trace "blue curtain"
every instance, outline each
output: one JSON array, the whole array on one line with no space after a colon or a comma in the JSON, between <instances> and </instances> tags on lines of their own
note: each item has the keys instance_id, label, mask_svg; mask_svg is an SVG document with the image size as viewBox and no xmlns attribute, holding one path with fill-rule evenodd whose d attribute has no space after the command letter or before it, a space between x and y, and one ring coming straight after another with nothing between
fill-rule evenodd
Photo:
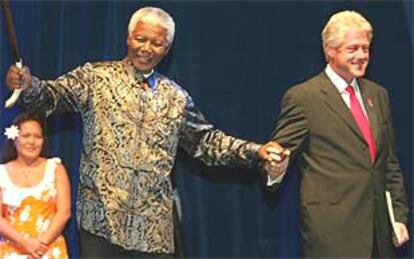
<instances>
[{"instance_id":1,"label":"blue curtain","mask_svg":"<svg viewBox=\"0 0 414 259\"><path fill-rule=\"evenodd\" d=\"M405 181L410 207L412 208L412 171L413 115L412 111L413 75L413 29L412 2L408 1L302 1L70 1L12 1L11 6L24 63L30 67L33 74L45 79L52 79L88 61L123 59L126 53L126 40L128 19L135 10L146 5L158 6L170 12L176 21L177 33L172 51L160 66L159 71L174 79L187 89L208 119L219 128L235 136L260 142L266 141L275 125L279 111L281 95L290 86L312 76L322 70L325 66L321 47L320 32L331 14L342 9L355 9L367 17L374 26L371 62L367 77L387 87L391 95L397 144L401 165L405 173ZM184 250L187 257L298 257L300 253L298 202L299 176L295 168L289 171L286 181L278 192L267 193L260 182L257 171L245 169L209 168L180 151L176 165L174 175L182 203ZM80 118L75 114L60 114L50 117L48 134L54 154L62 158L70 174L74 200L76 196L79 158L81 147ZM10 93L5 89L5 75L12 60L3 18L0 17L1 38L0 43L0 101L4 102ZM78 257L75 215L65 231L72 257ZM7 110L0 108L0 121L3 128L11 123L12 118L20 111L16 108ZM401 256L412 257L412 243L399 250ZM414 233L410 222L410 233Z\"/></svg>"}]
</instances>

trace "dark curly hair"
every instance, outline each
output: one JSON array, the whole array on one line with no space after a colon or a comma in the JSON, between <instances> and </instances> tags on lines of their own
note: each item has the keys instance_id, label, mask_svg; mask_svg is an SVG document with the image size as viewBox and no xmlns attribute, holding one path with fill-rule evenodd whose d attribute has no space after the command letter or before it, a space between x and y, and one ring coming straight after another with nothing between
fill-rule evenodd
<instances>
[{"instance_id":1,"label":"dark curly hair","mask_svg":"<svg viewBox=\"0 0 414 259\"><path fill-rule=\"evenodd\" d=\"M24 123L28 121L34 121L38 122L41 128L43 139L43 144L40 156L46 157L49 155L49 151L46 134L46 125L45 118L42 114L30 111L19 114L13 121L13 124L19 128ZM1 163L6 163L13 160L17 159L17 151L15 147L14 140L8 139L6 138L4 145L2 150Z\"/></svg>"}]
</instances>

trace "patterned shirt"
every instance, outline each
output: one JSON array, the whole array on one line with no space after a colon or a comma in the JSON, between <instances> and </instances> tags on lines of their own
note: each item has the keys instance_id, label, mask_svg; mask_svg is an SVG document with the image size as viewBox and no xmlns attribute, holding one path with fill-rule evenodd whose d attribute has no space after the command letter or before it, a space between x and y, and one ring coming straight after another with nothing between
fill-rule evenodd
<instances>
[{"instance_id":1,"label":"patterned shirt","mask_svg":"<svg viewBox=\"0 0 414 259\"><path fill-rule=\"evenodd\" d=\"M214 128L195 107L189 94L173 81L155 72L154 77L157 86L152 89L142 87L143 77L137 72L128 59L120 61L89 63L79 67L53 81L42 81L33 76L32 86L24 91L20 101L25 107L43 111L48 115L58 111L69 111L81 113L83 125L83 140L80 167L80 178L77 205L77 218L79 226L92 233L103 237L112 243L129 250L158 253L174 253L172 205L173 203L172 187L169 175L173 167L178 145L182 147L192 156L200 159L208 165L253 165L260 145L231 137Z\"/></svg>"}]
</instances>

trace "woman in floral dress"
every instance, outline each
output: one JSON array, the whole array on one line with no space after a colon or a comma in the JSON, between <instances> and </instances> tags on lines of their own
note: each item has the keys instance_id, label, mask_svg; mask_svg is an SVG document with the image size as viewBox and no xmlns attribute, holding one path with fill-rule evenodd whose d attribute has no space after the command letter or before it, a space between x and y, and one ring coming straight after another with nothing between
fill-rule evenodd
<instances>
[{"instance_id":1,"label":"woman in floral dress","mask_svg":"<svg viewBox=\"0 0 414 259\"><path fill-rule=\"evenodd\" d=\"M12 126L6 129L5 134L7 138L6 145L0 166L0 258L5 259L41 258L45 259L58 258L68 258L66 246L62 233L65 225L71 214L70 201L70 184L64 167L58 158L46 159L45 154L46 140L44 134L44 124L41 118L31 113L24 113L16 117Z\"/></svg>"}]
</instances>

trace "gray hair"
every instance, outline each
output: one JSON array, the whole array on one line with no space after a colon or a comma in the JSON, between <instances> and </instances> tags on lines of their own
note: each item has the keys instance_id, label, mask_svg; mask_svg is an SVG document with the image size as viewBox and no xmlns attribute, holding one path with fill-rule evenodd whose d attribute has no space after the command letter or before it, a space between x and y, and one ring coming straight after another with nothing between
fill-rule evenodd
<instances>
[{"instance_id":1,"label":"gray hair","mask_svg":"<svg viewBox=\"0 0 414 259\"><path fill-rule=\"evenodd\" d=\"M135 28L136 24L141 21L147 23L154 25L159 25L167 30L167 41L170 46L174 38L175 30L175 23L172 17L168 13L163 10L159 8L153 7L144 7L139 9L131 16L128 27L128 34L130 35Z\"/></svg>"},{"instance_id":2,"label":"gray hair","mask_svg":"<svg viewBox=\"0 0 414 259\"><path fill-rule=\"evenodd\" d=\"M346 10L337 13L332 16L327 23L324 28L321 35L322 37L322 41L326 59L328 60L328 56L326 52L325 47L336 48L340 46L343 42L345 37L346 32L353 30L365 32L368 34L369 42L371 42L373 35L373 30L371 25L362 15L355 11Z\"/></svg>"}]
</instances>

